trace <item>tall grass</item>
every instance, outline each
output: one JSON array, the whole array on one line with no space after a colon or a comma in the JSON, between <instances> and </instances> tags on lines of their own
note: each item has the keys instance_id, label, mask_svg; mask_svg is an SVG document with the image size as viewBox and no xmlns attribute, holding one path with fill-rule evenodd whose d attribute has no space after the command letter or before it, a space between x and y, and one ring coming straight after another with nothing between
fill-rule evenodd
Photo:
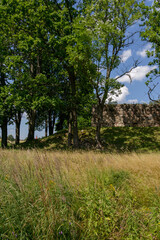
<instances>
[{"instance_id":1,"label":"tall grass","mask_svg":"<svg viewBox=\"0 0 160 240\"><path fill-rule=\"evenodd\" d=\"M108 239L160 239L160 154L113 154L109 154L90 152L76 152L72 153L66 152L55 152L19 151L0 151L0 239L31 239L44 239L48 240L52 239L83 239L87 240Z\"/></svg>"}]
</instances>

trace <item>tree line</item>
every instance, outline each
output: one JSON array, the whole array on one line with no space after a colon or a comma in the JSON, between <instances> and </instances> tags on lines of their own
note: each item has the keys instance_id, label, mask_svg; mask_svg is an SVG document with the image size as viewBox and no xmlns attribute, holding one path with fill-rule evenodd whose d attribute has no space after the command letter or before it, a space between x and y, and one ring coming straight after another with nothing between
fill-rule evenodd
<instances>
[{"instance_id":1,"label":"tree line","mask_svg":"<svg viewBox=\"0 0 160 240\"><path fill-rule=\"evenodd\" d=\"M137 61L131 67L123 72L117 77L113 77L113 72L121 63L120 53L134 42L132 40L134 32L129 33L128 29L141 19L146 29L141 33L142 39L153 42L154 52L147 53L153 56L155 54L154 64L159 64L159 40L160 32L158 22L151 21L154 13L159 20L158 1L151 7L146 7L143 1L133 0L31 0L0 0L0 125L2 133L2 139L1 143L2 147L7 147L7 127L9 123L15 122L16 128L16 144L19 144L20 138L20 126L23 112L27 114L29 128L27 140L33 140L35 129L49 128L49 135L52 135L55 125L55 119L58 119L56 126L57 131L63 129L64 127L68 129L68 146L79 147L78 129L81 125L86 126L90 125L92 105L95 104L97 115L96 138L97 146L101 146L100 132L104 106L108 98L111 94L118 93L123 85L117 80L125 74L129 74L132 69L137 66ZM147 83L149 87L152 80L150 77ZM154 70L153 74L159 74L159 70Z\"/></svg>"}]
</instances>

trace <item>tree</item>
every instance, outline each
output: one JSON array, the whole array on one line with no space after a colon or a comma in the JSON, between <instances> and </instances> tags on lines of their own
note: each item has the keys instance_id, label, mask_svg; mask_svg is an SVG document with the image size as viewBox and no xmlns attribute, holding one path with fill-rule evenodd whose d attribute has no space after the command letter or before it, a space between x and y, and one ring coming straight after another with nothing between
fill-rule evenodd
<instances>
[{"instance_id":1,"label":"tree","mask_svg":"<svg viewBox=\"0 0 160 240\"><path fill-rule=\"evenodd\" d=\"M61 76L59 79L60 87L59 92L60 92L59 96L62 100L64 104L61 104L62 108L60 110L61 113L57 115L59 115L61 119L59 120L63 120L62 117L68 117L68 145L70 146L72 143L72 135L73 137L73 146L78 148L79 143L77 118L79 107L81 100L80 95L83 78L80 74L79 69L76 68L72 60L70 55L71 53L71 49L75 47L76 41L74 34L74 25L77 18L81 13L81 11L79 11L77 1L73 0L71 1L65 0L63 1L55 1L57 9L57 13L58 19L57 17L55 23L56 28L55 35L53 34L51 29L50 32L52 36L50 39L50 43L52 46L56 46L55 54L54 55L57 59L59 61L59 65L62 67ZM61 78L63 74L63 80ZM62 121L60 121L61 125L62 125ZM64 113L67 112L67 114ZM56 43L55 41L56 38Z\"/></svg>"},{"instance_id":2,"label":"tree","mask_svg":"<svg viewBox=\"0 0 160 240\"><path fill-rule=\"evenodd\" d=\"M142 19L144 23L143 25L145 29L141 33L142 40L148 41L148 42L152 43L152 50L148 51L147 53L148 57L152 59L149 64L151 66L155 66L155 68L147 74L148 79L145 84L149 87L148 94L150 100L159 103L160 101L159 87L160 67L160 23L159 25L160 19L160 3L158 0L154 0L152 7L145 6L144 4L142 5L143 19Z\"/></svg>"},{"instance_id":3,"label":"tree","mask_svg":"<svg viewBox=\"0 0 160 240\"><path fill-rule=\"evenodd\" d=\"M91 40L87 43L91 44L90 49L92 59L92 63L94 63L96 71L95 77L90 79L93 87L95 91L96 103L96 112L97 116L96 137L97 146L101 147L100 131L103 117L103 110L106 103L107 98L112 94L120 90L122 85L117 80L122 76L130 72L132 68L127 71L122 73L119 77L113 78L112 75L114 70L119 67L120 63L120 55L121 51L127 47L132 43L131 39L135 33L131 33L127 32L129 27L133 25L140 16L138 9L138 1L134 0L123 0L119 1L115 0L93 0L86 9L79 22L87 36L90 36ZM86 56L88 52L88 48L86 48ZM137 63L132 66L136 67ZM89 57L88 60L89 63Z\"/></svg>"},{"instance_id":4,"label":"tree","mask_svg":"<svg viewBox=\"0 0 160 240\"><path fill-rule=\"evenodd\" d=\"M51 103L53 99L49 99L48 94L50 85L50 81L47 77L45 66L46 60L50 61L51 53L49 56L49 47L50 33L47 25L51 23L50 14L52 13L53 18L55 4L50 1L23 1L19 0L15 1L9 0L5 1L6 11L10 13L10 17L12 22L12 38L13 42L12 46L13 52L12 56L8 56L8 69L12 71L11 77L14 82L14 88L16 85L16 91L19 97L23 99L21 107L27 112L29 125L28 140L34 140L34 134L36 117L36 113L46 105ZM18 62L22 62L18 69ZM53 20L52 25L53 27Z\"/></svg>"},{"instance_id":5,"label":"tree","mask_svg":"<svg viewBox=\"0 0 160 240\"><path fill-rule=\"evenodd\" d=\"M0 100L0 111L6 119L3 123L8 121L11 118L10 111L16 123L17 129L16 143L19 143L19 134L21 115L24 111L27 113L29 127L28 140L33 140L35 127L39 128L44 126L44 122L49 123L49 135L53 134L53 126L57 115L59 119L59 130L68 122L68 144L70 147L73 139L73 147L79 147L78 128L78 119L84 117L83 110L87 108L90 113L92 103L95 103L97 112L97 128L96 133L97 145L101 145L100 136L100 132L104 106L109 95L120 89L121 85L118 81L119 77L115 78L112 75L113 71L120 65L120 52L131 43L130 39L133 34L127 36L127 30L139 16L137 12L138 5L136 0L127 1L123 0L118 1L116 0L87 0L83 1L67 0L57 0L53 1L49 0L6 0L1 2L1 9L3 13L0 18L5 23L1 29L0 44L1 51L0 68L1 77ZM9 112L4 112L7 102ZM102 69L105 74L102 74Z\"/></svg>"},{"instance_id":6,"label":"tree","mask_svg":"<svg viewBox=\"0 0 160 240\"><path fill-rule=\"evenodd\" d=\"M7 75L5 61L6 57L10 54L11 50L10 33L10 26L11 22L7 23L7 19L8 15L5 11L5 9L1 1L0 4L0 21L1 25L0 32L0 125L2 132L2 139L1 144L3 148L7 147L7 125L12 115L12 106L13 106L12 102L10 98L11 97L10 92L10 84L8 80Z\"/></svg>"},{"instance_id":7,"label":"tree","mask_svg":"<svg viewBox=\"0 0 160 240\"><path fill-rule=\"evenodd\" d=\"M13 107L12 102L10 98L10 94L9 87L6 83L5 73L4 75L2 71L0 74L0 125L2 132L2 139L1 144L2 148L6 148L7 146L7 125L10 119L12 118L13 114L12 109Z\"/></svg>"},{"instance_id":8,"label":"tree","mask_svg":"<svg viewBox=\"0 0 160 240\"><path fill-rule=\"evenodd\" d=\"M85 8L90 1L70 1L66 0L64 3L65 8L62 7L63 11L62 12L63 20L62 27L61 44L61 49L65 49L60 52L64 57L62 61L63 66L66 71L68 79L68 89L69 94L67 102L69 119L68 122L68 144L70 147L72 140L72 133L73 135L73 147L79 147L78 128L78 119L79 111L84 103L84 98L86 103L90 98L93 92L93 88L90 82L91 73L89 68L92 63L88 64L87 60L89 56L86 59L83 48L86 49L85 44L87 40L86 34L80 33L80 23L79 21L82 14L85 10Z\"/></svg>"}]
</instances>

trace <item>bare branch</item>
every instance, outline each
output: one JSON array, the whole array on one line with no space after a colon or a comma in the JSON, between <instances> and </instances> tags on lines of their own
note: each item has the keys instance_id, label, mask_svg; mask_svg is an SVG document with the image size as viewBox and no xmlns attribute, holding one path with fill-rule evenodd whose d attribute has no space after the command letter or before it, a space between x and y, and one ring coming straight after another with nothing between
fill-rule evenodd
<instances>
[{"instance_id":1,"label":"bare branch","mask_svg":"<svg viewBox=\"0 0 160 240\"><path fill-rule=\"evenodd\" d=\"M114 79L117 80L124 76L125 75L127 75L130 79L130 84L132 81L132 79L130 74L132 70L136 68L136 67L141 63L137 61L139 60L135 61L135 63L133 67L129 70L123 73L119 76Z\"/></svg>"},{"instance_id":2,"label":"bare branch","mask_svg":"<svg viewBox=\"0 0 160 240\"><path fill-rule=\"evenodd\" d=\"M139 31L137 31L133 33L124 39L124 43L125 42L135 35L136 34L141 32ZM125 46L125 45L124 44L124 46Z\"/></svg>"},{"instance_id":3,"label":"bare branch","mask_svg":"<svg viewBox=\"0 0 160 240\"><path fill-rule=\"evenodd\" d=\"M156 85L155 83L152 88L148 86L149 90L148 91L148 96L150 100L156 103L160 103L160 100L156 100L152 99L151 95L152 93L159 83L159 81Z\"/></svg>"}]
</instances>

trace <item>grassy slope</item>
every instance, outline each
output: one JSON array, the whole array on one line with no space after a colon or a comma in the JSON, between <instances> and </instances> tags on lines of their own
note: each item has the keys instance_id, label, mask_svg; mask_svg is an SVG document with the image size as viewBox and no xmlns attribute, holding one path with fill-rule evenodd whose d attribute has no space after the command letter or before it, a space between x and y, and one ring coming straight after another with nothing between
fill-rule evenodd
<instances>
[{"instance_id":1,"label":"grassy slope","mask_svg":"<svg viewBox=\"0 0 160 240\"><path fill-rule=\"evenodd\" d=\"M102 139L103 145L105 150L113 152L120 151L160 151L160 127L110 127L108 128L103 128L101 132ZM66 130L61 132L57 133L53 136L36 140L34 142L24 143L21 144L20 147L25 148L30 148L34 147L39 148L52 150L57 149L67 149L67 134ZM89 128L86 130L79 130L79 136L80 140L82 149L95 149L95 128Z\"/></svg>"}]
</instances>

